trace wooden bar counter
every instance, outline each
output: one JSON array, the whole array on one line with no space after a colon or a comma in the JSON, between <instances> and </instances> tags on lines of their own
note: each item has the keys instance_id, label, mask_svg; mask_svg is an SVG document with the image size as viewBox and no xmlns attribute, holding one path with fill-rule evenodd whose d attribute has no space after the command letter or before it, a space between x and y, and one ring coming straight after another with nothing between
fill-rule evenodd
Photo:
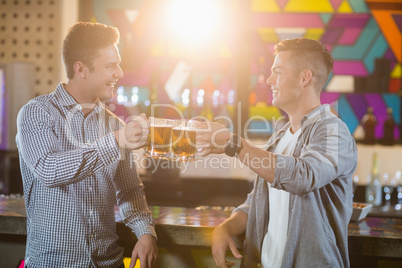
<instances>
[{"instance_id":1,"label":"wooden bar counter","mask_svg":"<svg viewBox=\"0 0 402 268\"><path fill-rule=\"evenodd\" d=\"M169 207L151 206L150 208L156 221L156 229L158 236L158 244L160 248L161 263L160 267L215 267L210 252L212 229L230 215L230 208L212 207L185 208L179 207ZM351 261L351 267L401 267L402 261L402 219L368 217L358 222L349 222L349 250ZM8 238L15 236L26 236L26 215L23 198L19 196L0 196L0 238L4 244ZM125 249L125 256L130 256L136 239L129 229L121 222L118 210L116 210L116 217L118 233L120 238L119 242ZM242 237L235 237L239 249L242 245Z\"/></svg>"}]
</instances>

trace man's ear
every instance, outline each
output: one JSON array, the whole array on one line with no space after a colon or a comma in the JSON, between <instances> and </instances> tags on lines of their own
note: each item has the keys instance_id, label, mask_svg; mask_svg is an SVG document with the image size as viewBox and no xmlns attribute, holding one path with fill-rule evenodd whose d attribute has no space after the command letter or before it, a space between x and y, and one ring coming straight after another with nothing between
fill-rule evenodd
<instances>
[{"instance_id":1,"label":"man's ear","mask_svg":"<svg viewBox=\"0 0 402 268\"><path fill-rule=\"evenodd\" d=\"M300 85L303 89L304 88L309 84L312 79L312 71L309 69L305 69L305 70L301 72Z\"/></svg>"},{"instance_id":2,"label":"man's ear","mask_svg":"<svg viewBox=\"0 0 402 268\"><path fill-rule=\"evenodd\" d=\"M87 68L85 64L80 61L78 61L74 63L74 70L75 74L83 79L85 79L87 75Z\"/></svg>"}]
</instances>

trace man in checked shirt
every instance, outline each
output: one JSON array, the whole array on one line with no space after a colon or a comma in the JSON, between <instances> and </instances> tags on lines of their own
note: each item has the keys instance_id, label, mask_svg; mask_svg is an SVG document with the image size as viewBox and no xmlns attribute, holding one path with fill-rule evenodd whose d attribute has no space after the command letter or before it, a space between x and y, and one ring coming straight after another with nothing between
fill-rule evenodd
<instances>
[{"instance_id":1,"label":"man in checked shirt","mask_svg":"<svg viewBox=\"0 0 402 268\"><path fill-rule=\"evenodd\" d=\"M129 267L134 267L136 260L140 260L142 268L156 266L158 252L153 218L146 202L142 183L132 162L132 149L140 148L145 145L148 134L148 123L144 115L139 116L125 124L105 107L103 101L112 98L115 84L124 75L120 66L121 60L117 46L119 39L119 29L98 23L79 22L71 28L63 44L63 57L68 79L67 83L60 83L52 93L38 97L32 100L21 109L17 121L18 131L16 140L19 151L27 216L27 238L25 262L27 267L123 267L123 249L116 243L117 239L114 207L117 202L124 223L132 229L138 240L132 252L132 261Z\"/></svg>"}]
</instances>

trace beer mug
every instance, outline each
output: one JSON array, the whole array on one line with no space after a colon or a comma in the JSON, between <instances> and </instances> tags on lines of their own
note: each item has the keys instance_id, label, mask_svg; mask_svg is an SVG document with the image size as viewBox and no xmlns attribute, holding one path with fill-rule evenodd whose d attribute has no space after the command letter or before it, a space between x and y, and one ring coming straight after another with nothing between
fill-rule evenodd
<instances>
[{"instance_id":1,"label":"beer mug","mask_svg":"<svg viewBox=\"0 0 402 268\"><path fill-rule=\"evenodd\" d=\"M193 120L174 120L172 134L172 150L171 159L175 161L185 161L196 160L197 158L196 137L197 121Z\"/></svg>"},{"instance_id":2,"label":"beer mug","mask_svg":"<svg viewBox=\"0 0 402 268\"><path fill-rule=\"evenodd\" d=\"M144 156L151 157L157 159L162 158L170 158L172 139L172 130L173 126L170 119L166 119L151 117L149 117L149 123L150 123L148 140L144 150Z\"/></svg>"}]
</instances>

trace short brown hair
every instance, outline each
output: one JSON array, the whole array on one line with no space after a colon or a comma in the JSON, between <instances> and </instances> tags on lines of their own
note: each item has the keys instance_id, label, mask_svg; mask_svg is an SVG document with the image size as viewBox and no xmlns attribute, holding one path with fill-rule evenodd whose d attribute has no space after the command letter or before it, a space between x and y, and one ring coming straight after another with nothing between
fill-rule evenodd
<instances>
[{"instance_id":1,"label":"short brown hair","mask_svg":"<svg viewBox=\"0 0 402 268\"><path fill-rule=\"evenodd\" d=\"M318 93L323 89L328 79L329 75L333 68L334 61L332 56L325 46L320 42L316 40L309 39L303 38L297 38L293 39L287 39L279 42L275 47L275 54L286 51L292 51L291 57L294 62L294 66L296 67L296 71L300 72L305 69L310 69L313 74L313 79L317 89Z\"/></svg>"},{"instance_id":2,"label":"short brown hair","mask_svg":"<svg viewBox=\"0 0 402 268\"><path fill-rule=\"evenodd\" d=\"M93 69L93 61L98 55L98 49L114 44L118 45L120 35L119 30L115 27L99 23L83 22L78 22L70 28L66 37L63 43L63 60L68 78L72 79L74 75L74 62L80 61L87 65L91 72Z\"/></svg>"}]
</instances>

